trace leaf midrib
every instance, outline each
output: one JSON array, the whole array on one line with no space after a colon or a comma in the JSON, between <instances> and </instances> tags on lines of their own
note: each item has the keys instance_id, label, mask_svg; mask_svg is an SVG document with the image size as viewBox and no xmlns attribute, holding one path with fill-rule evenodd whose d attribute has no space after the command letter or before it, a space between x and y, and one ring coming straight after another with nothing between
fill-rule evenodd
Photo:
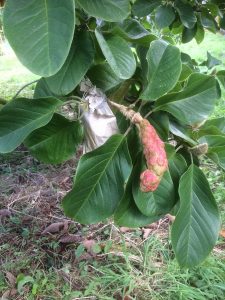
<instances>
[{"instance_id":1,"label":"leaf midrib","mask_svg":"<svg viewBox=\"0 0 225 300\"><path fill-rule=\"evenodd\" d=\"M104 168L102 172L100 173L101 175L99 177L98 182L96 179L96 185L95 183L85 199L80 207L77 211L77 212L74 216L76 217L80 211L86 204L87 201L88 203L91 194L92 194L101 179L101 178L105 173L105 171L108 166L111 162L112 161L112 157L114 157L118 149L124 141L124 137L121 137L121 140L119 144L112 153L114 154L111 157L111 158ZM76 182L74 185L75 186Z\"/></svg>"}]
</instances>

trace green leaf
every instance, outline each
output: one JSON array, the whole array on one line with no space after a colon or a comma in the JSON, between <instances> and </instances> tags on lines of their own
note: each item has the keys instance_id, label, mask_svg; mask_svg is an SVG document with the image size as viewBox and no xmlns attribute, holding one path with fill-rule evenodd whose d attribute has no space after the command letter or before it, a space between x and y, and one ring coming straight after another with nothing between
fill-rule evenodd
<instances>
[{"instance_id":1,"label":"green leaf","mask_svg":"<svg viewBox=\"0 0 225 300\"><path fill-rule=\"evenodd\" d=\"M172 177L173 182L176 188L179 184L179 181L181 177L187 169L187 164L185 158L180 154L175 152L169 159L168 161L169 165L169 169L171 177Z\"/></svg>"},{"instance_id":2,"label":"green leaf","mask_svg":"<svg viewBox=\"0 0 225 300\"><path fill-rule=\"evenodd\" d=\"M49 88L46 82L45 78L40 78L42 79L39 79L35 87L33 98L44 98L52 96L51 97L57 96L49 89Z\"/></svg>"},{"instance_id":3,"label":"green leaf","mask_svg":"<svg viewBox=\"0 0 225 300\"><path fill-rule=\"evenodd\" d=\"M55 111L62 103L61 101L55 98L28 99L22 98L18 98L13 100L7 104L1 109L0 114L0 153L5 153L13 151L17 147L21 144L24 140L32 131L45 125L50 121Z\"/></svg>"},{"instance_id":4,"label":"green leaf","mask_svg":"<svg viewBox=\"0 0 225 300\"><path fill-rule=\"evenodd\" d=\"M175 7L178 12L179 15L182 23L186 28L192 29L195 25L197 21L197 19L195 15L194 11L192 7L189 3L182 0L176 0L175 3Z\"/></svg>"},{"instance_id":5,"label":"green leaf","mask_svg":"<svg viewBox=\"0 0 225 300\"><path fill-rule=\"evenodd\" d=\"M150 0L152 1L146 0L136 0L134 4L132 10L133 14L138 17L144 17L152 13L154 9L160 5L161 3L161 1L157 0Z\"/></svg>"},{"instance_id":6,"label":"green leaf","mask_svg":"<svg viewBox=\"0 0 225 300\"><path fill-rule=\"evenodd\" d=\"M211 119L206 121L202 127L199 129L207 129L207 128L212 126L217 128L220 132L225 134L225 117L219 117L221 118L217 118Z\"/></svg>"},{"instance_id":7,"label":"green leaf","mask_svg":"<svg viewBox=\"0 0 225 300\"><path fill-rule=\"evenodd\" d=\"M59 0L49 1L43 0L21 1L18 4L18 0L7 0L4 10L4 15L3 19L5 35L20 61L32 72L44 77L50 76L56 73L63 65L69 52L73 37L75 26L75 1L71 0L63 1Z\"/></svg>"},{"instance_id":8,"label":"green leaf","mask_svg":"<svg viewBox=\"0 0 225 300\"><path fill-rule=\"evenodd\" d=\"M172 6L168 5L160 5L156 10L155 15L155 19L156 25L160 28L168 27L174 20L175 18L175 14L173 9Z\"/></svg>"},{"instance_id":9,"label":"green leaf","mask_svg":"<svg viewBox=\"0 0 225 300\"><path fill-rule=\"evenodd\" d=\"M220 70L222 71L218 71L216 75L219 80L224 88L225 88L225 70Z\"/></svg>"},{"instance_id":10,"label":"green leaf","mask_svg":"<svg viewBox=\"0 0 225 300\"><path fill-rule=\"evenodd\" d=\"M197 31L197 26L194 26L194 27L190 29L190 28L183 27L185 28L183 28L182 37L182 43L187 43L191 41L195 36Z\"/></svg>"},{"instance_id":11,"label":"green leaf","mask_svg":"<svg viewBox=\"0 0 225 300\"><path fill-rule=\"evenodd\" d=\"M134 19L127 19L120 23L112 30L112 33L120 35L123 38L131 42L143 45L147 47L149 47L150 42L157 39L157 36L156 36L152 34L142 26L140 22Z\"/></svg>"},{"instance_id":12,"label":"green leaf","mask_svg":"<svg viewBox=\"0 0 225 300\"><path fill-rule=\"evenodd\" d=\"M98 18L111 22L116 22L121 21L128 17L128 16L130 12L130 7L129 0L81 0L77 0L78 4L91 16L95 16L93 17Z\"/></svg>"},{"instance_id":13,"label":"green leaf","mask_svg":"<svg viewBox=\"0 0 225 300\"><path fill-rule=\"evenodd\" d=\"M124 193L124 185L126 180L129 176L131 171L131 161L127 146L126 138L121 135L114 135L102 146L82 156L78 165L73 189L63 198L63 207L66 215L84 224L88 224L98 222L112 215Z\"/></svg>"},{"instance_id":14,"label":"green leaf","mask_svg":"<svg viewBox=\"0 0 225 300\"><path fill-rule=\"evenodd\" d=\"M179 81L185 81L193 72L193 70L186 64L182 64L182 70L180 76Z\"/></svg>"},{"instance_id":15,"label":"green leaf","mask_svg":"<svg viewBox=\"0 0 225 300\"><path fill-rule=\"evenodd\" d=\"M46 125L32 132L27 138L24 143L29 149L34 157L41 161L45 163L56 164L61 163L72 157L75 154L76 148L82 141L83 133L82 128L79 121L70 121L64 117L58 114L55 114L50 122Z\"/></svg>"},{"instance_id":16,"label":"green leaf","mask_svg":"<svg viewBox=\"0 0 225 300\"><path fill-rule=\"evenodd\" d=\"M216 66L217 65L223 64L222 63L222 61L213 56L207 51L207 60L202 63L201 65L203 66L207 66L208 69L210 69Z\"/></svg>"},{"instance_id":17,"label":"green leaf","mask_svg":"<svg viewBox=\"0 0 225 300\"><path fill-rule=\"evenodd\" d=\"M168 213L174 207L175 201L174 186L169 172L167 171L164 175L156 191L152 192L142 192L140 189L140 173L147 167L144 167L143 159L139 159L135 167L133 178L133 186L132 190L134 199L137 206L141 213L149 217L154 217L162 215Z\"/></svg>"},{"instance_id":18,"label":"green leaf","mask_svg":"<svg viewBox=\"0 0 225 300\"><path fill-rule=\"evenodd\" d=\"M180 92L167 95L157 100L155 104L156 106L156 110L162 110L166 111L170 113L177 119L182 123L192 125L201 122L207 118L213 111L216 103L216 100L220 98L220 89L217 80L212 76L202 74L198 73L194 73L189 76L187 84L185 88Z\"/></svg>"},{"instance_id":19,"label":"green leaf","mask_svg":"<svg viewBox=\"0 0 225 300\"><path fill-rule=\"evenodd\" d=\"M49 87L51 91L58 95L66 95L73 91L76 87L81 81L93 62L95 52L92 40L88 32L79 32L75 37L74 42L72 45L70 52L64 64L60 70L54 75L46 78L46 82Z\"/></svg>"},{"instance_id":20,"label":"green leaf","mask_svg":"<svg viewBox=\"0 0 225 300\"><path fill-rule=\"evenodd\" d=\"M199 44L204 40L205 35L205 31L203 27L200 23L197 23L197 30L195 35L195 39L198 45Z\"/></svg>"},{"instance_id":21,"label":"green leaf","mask_svg":"<svg viewBox=\"0 0 225 300\"><path fill-rule=\"evenodd\" d=\"M181 71L181 63L180 50L176 47L169 44L161 40L151 42L149 50L147 54L148 68L148 84L146 88L141 96L141 99L146 100L154 100L165 94L174 87L179 78Z\"/></svg>"},{"instance_id":22,"label":"green leaf","mask_svg":"<svg viewBox=\"0 0 225 300\"><path fill-rule=\"evenodd\" d=\"M112 35L105 37L104 38L100 31L96 29L95 34L101 49L110 66L117 76L122 79L127 79L131 77L134 73L136 68L136 62L133 54L129 46L125 40L118 36L112 36Z\"/></svg>"},{"instance_id":23,"label":"green leaf","mask_svg":"<svg viewBox=\"0 0 225 300\"><path fill-rule=\"evenodd\" d=\"M216 23L213 17L208 13L201 12L203 13L200 14L200 18L202 26L209 30L210 31L214 33L216 33L217 28L216 27Z\"/></svg>"},{"instance_id":24,"label":"green leaf","mask_svg":"<svg viewBox=\"0 0 225 300\"><path fill-rule=\"evenodd\" d=\"M126 186L125 192L114 215L114 221L116 225L122 226L131 227L129 228L141 227L154 222L161 218L163 216L158 215L152 216L149 217L141 213L139 209L137 207L133 198L132 191L132 183L136 172L135 168L134 168L129 178L128 182ZM143 156L139 153L139 157Z\"/></svg>"},{"instance_id":25,"label":"green leaf","mask_svg":"<svg viewBox=\"0 0 225 300\"><path fill-rule=\"evenodd\" d=\"M156 113L152 113L148 119L150 122L154 127L162 140L167 141L169 133L169 118L167 113L161 112L154 112Z\"/></svg>"},{"instance_id":26,"label":"green leaf","mask_svg":"<svg viewBox=\"0 0 225 300\"><path fill-rule=\"evenodd\" d=\"M217 240L220 223L219 214L215 200L209 186L208 182L203 173L197 166L191 165L184 175L182 176L180 181L179 192L181 205L172 228L171 239L172 237L172 243L178 262L181 267L192 267L202 262L207 256L213 248Z\"/></svg>"},{"instance_id":27,"label":"green leaf","mask_svg":"<svg viewBox=\"0 0 225 300\"><path fill-rule=\"evenodd\" d=\"M95 86L101 89L105 92L106 92L119 85L122 81L112 70L108 63L101 63L103 64L98 64L94 66L88 71L87 75L88 77Z\"/></svg>"},{"instance_id":28,"label":"green leaf","mask_svg":"<svg viewBox=\"0 0 225 300\"><path fill-rule=\"evenodd\" d=\"M187 126L182 126L182 125L172 121L170 121L169 126L169 128L172 134L183 139L183 140L187 142L191 145L193 146L197 144L190 136L191 136L190 128L185 127Z\"/></svg>"},{"instance_id":29,"label":"green leaf","mask_svg":"<svg viewBox=\"0 0 225 300\"><path fill-rule=\"evenodd\" d=\"M21 275L20 273L17 277L17 289L19 293L19 294L23 294L23 289L25 284L26 285L28 283L29 283L33 284L34 282L34 278L30 276L25 276L25 275L21 273Z\"/></svg>"}]
</instances>

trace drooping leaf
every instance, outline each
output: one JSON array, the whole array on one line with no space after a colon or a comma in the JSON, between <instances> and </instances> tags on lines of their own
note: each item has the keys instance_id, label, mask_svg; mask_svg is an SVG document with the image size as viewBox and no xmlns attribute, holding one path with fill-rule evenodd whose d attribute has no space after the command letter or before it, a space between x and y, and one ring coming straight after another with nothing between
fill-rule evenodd
<instances>
[{"instance_id":1,"label":"drooping leaf","mask_svg":"<svg viewBox=\"0 0 225 300\"><path fill-rule=\"evenodd\" d=\"M88 71L87 75L88 77L94 85L99 88L106 92L114 87L119 85L122 81L113 71L111 67L110 67L108 63L102 63L94 66Z\"/></svg>"},{"instance_id":2,"label":"drooping leaf","mask_svg":"<svg viewBox=\"0 0 225 300\"><path fill-rule=\"evenodd\" d=\"M90 15L110 22L116 22L124 20L129 15L130 11L130 7L129 0L81 0L77 0L78 4Z\"/></svg>"},{"instance_id":3,"label":"drooping leaf","mask_svg":"<svg viewBox=\"0 0 225 300\"><path fill-rule=\"evenodd\" d=\"M131 161L127 146L126 138L121 135L114 135L103 145L95 150L84 155L82 157L79 162L76 173L74 185L73 189L63 198L63 207L66 215L84 224L88 224L101 221L113 214L124 192L124 185L131 172Z\"/></svg>"},{"instance_id":4,"label":"drooping leaf","mask_svg":"<svg viewBox=\"0 0 225 300\"><path fill-rule=\"evenodd\" d=\"M199 44L204 40L205 35L205 31L203 27L200 23L199 21L197 25L197 30L195 35L195 39L198 45Z\"/></svg>"},{"instance_id":5,"label":"drooping leaf","mask_svg":"<svg viewBox=\"0 0 225 300\"><path fill-rule=\"evenodd\" d=\"M39 79L35 87L33 98L44 98L52 96L54 97L56 96L49 88L46 82L45 78L40 78L42 79Z\"/></svg>"},{"instance_id":6,"label":"drooping leaf","mask_svg":"<svg viewBox=\"0 0 225 300\"><path fill-rule=\"evenodd\" d=\"M8 0L5 4L3 22L5 35L20 61L32 72L41 76L45 77L53 75L61 68L65 61L69 52L73 37L75 25L75 0L69 0L65 1L57 0L34 0L28 1Z\"/></svg>"},{"instance_id":7,"label":"drooping leaf","mask_svg":"<svg viewBox=\"0 0 225 300\"><path fill-rule=\"evenodd\" d=\"M200 14L200 18L202 26L210 31L214 33L216 33L217 28L216 27L216 23L213 17L209 13L203 12Z\"/></svg>"},{"instance_id":8,"label":"drooping leaf","mask_svg":"<svg viewBox=\"0 0 225 300\"><path fill-rule=\"evenodd\" d=\"M6 105L1 109L0 114L0 153L5 153L13 151L17 147L21 144L24 140L32 131L45 125L50 121L53 115L56 110L62 103L61 101L55 98L47 98L33 99L17 98Z\"/></svg>"},{"instance_id":9,"label":"drooping leaf","mask_svg":"<svg viewBox=\"0 0 225 300\"><path fill-rule=\"evenodd\" d=\"M132 10L134 15L140 18L140 17L144 17L152 13L156 7L158 7L161 3L161 1L157 0L150 0L152 1L146 0L136 0L134 4Z\"/></svg>"},{"instance_id":10,"label":"drooping leaf","mask_svg":"<svg viewBox=\"0 0 225 300\"><path fill-rule=\"evenodd\" d=\"M192 29L195 25L197 21L197 19L195 15L194 11L191 5L186 1L180 0L176 0L175 3L175 7L178 12L178 13L180 17L181 21L186 28Z\"/></svg>"},{"instance_id":11,"label":"drooping leaf","mask_svg":"<svg viewBox=\"0 0 225 300\"><path fill-rule=\"evenodd\" d=\"M75 36L74 43L72 44L70 52L64 64L60 70L56 74L45 79L47 84L52 92L58 95L66 95L73 91L76 87L81 81L93 62L95 53L93 44L90 36L88 32L83 32L81 31Z\"/></svg>"},{"instance_id":12,"label":"drooping leaf","mask_svg":"<svg viewBox=\"0 0 225 300\"><path fill-rule=\"evenodd\" d=\"M166 93L174 87L179 78L181 71L181 63L180 50L176 47L169 44L161 40L151 42L149 50L147 54L148 68L148 85L140 97L144 100L154 100L158 98Z\"/></svg>"},{"instance_id":13,"label":"drooping leaf","mask_svg":"<svg viewBox=\"0 0 225 300\"><path fill-rule=\"evenodd\" d=\"M197 31L197 26L192 27L194 28L188 28L184 27L183 29L182 36L182 43L187 43L191 41L195 36Z\"/></svg>"},{"instance_id":14,"label":"drooping leaf","mask_svg":"<svg viewBox=\"0 0 225 300\"><path fill-rule=\"evenodd\" d=\"M158 27L161 28L167 27L173 22L175 18L175 14L173 9L171 5L161 5L156 9L155 16L155 21Z\"/></svg>"},{"instance_id":15,"label":"drooping leaf","mask_svg":"<svg viewBox=\"0 0 225 300\"><path fill-rule=\"evenodd\" d=\"M31 152L34 157L41 161L45 163L56 164L61 163L72 157L75 154L77 145L82 141L83 133L81 125L79 121L70 121L64 117L58 114L54 114L52 120L45 126L35 130L28 136L24 143L28 148Z\"/></svg>"},{"instance_id":16,"label":"drooping leaf","mask_svg":"<svg viewBox=\"0 0 225 300\"><path fill-rule=\"evenodd\" d=\"M127 79L131 77L134 73L136 68L136 62L133 54L129 46L125 40L118 36L114 36L112 35L105 37L102 34L99 30L95 30L95 34L98 41L100 47L105 57L113 71L114 71L119 78L123 79Z\"/></svg>"},{"instance_id":17,"label":"drooping leaf","mask_svg":"<svg viewBox=\"0 0 225 300\"><path fill-rule=\"evenodd\" d=\"M157 100L155 104L156 106L156 110L162 110L166 111L170 113L182 123L193 125L193 124L201 122L209 116L213 112L216 100L220 98L220 89L217 80L212 76L202 74L198 73L194 73L189 76L187 84L185 88L180 92L167 95Z\"/></svg>"},{"instance_id":18,"label":"drooping leaf","mask_svg":"<svg viewBox=\"0 0 225 300\"><path fill-rule=\"evenodd\" d=\"M141 213L149 217L154 217L162 215L168 213L173 207L175 203L175 197L174 186L169 172L167 171L164 175L156 191L152 192L142 192L140 189L140 175L143 170L144 165L142 159L139 159L135 167L133 178L134 178L132 191L133 193L133 197L137 206Z\"/></svg>"},{"instance_id":19,"label":"drooping leaf","mask_svg":"<svg viewBox=\"0 0 225 300\"><path fill-rule=\"evenodd\" d=\"M181 178L180 182L179 191L181 205L172 228L171 239L172 237L172 245L176 255L176 257L181 267L192 267L202 262L210 252L216 243L218 236L220 224L220 220L217 206L207 180L203 172L195 165L191 165L189 168Z\"/></svg>"}]
</instances>

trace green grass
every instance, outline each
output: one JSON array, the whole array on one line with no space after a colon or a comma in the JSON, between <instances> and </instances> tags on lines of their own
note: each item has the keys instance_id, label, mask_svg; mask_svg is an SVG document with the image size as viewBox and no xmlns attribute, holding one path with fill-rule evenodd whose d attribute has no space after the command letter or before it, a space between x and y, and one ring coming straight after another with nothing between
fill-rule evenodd
<instances>
[{"instance_id":1,"label":"green grass","mask_svg":"<svg viewBox=\"0 0 225 300\"><path fill-rule=\"evenodd\" d=\"M15 56L16 55L11 54L11 55L4 56L0 56L0 98L7 99L5 100L10 100L15 94L23 85L32 81L38 78L39 77L35 75L28 71L18 60ZM34 85L31 85L21 93L21 96L27 97L31 97L33 93Z\"/></svg>"}]
</instances>

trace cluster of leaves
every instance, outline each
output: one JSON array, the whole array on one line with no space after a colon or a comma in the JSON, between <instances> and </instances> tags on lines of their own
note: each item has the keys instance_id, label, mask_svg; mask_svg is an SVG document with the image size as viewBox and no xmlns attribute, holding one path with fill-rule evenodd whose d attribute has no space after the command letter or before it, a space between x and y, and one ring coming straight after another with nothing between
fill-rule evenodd
<instances>
[{"instance_id":1,"label":"cluster of leaves","mask_svg":"<svg viewBox=\"0 0 225 300\"><path fill-rule=\"evenodd\" d=\"M29 1L7 0L4 10L3 22L5 34L20 61L32 72L41 76L35 88L34 99L15 98L0 110L0 152L4 153L12 151L23 142L35 157L47 163L61 163L74 155L76 147L83 141L83 125L77 108L74 121L60 114L60 107L82 96L79 89L80 82L86 76L113 101L128 104L136 103L135 109L146 115L161 137L167 144L167 154L169 162L169 168L155 192L144 193L140 191L139 182L140 174L145 167L137 130L131 126L123 116L117 115L121 133L113 136L102 146L82 156L78 166L72 190L64 197L63 205L66 215L82 223L88 224L98 222L114 215L115 222L122 226L138 227L155 221L173 210L177 215L172 230L172 243L179 265L189 267L198 264L209 254L216 242L219 228L219 216L217 206L207 180L200 168L198 155L203 153L201 144L208 144L207 156L220 166L225 169L225 118L205 121L213 111L220 94L218 79L224 84L225 78L224 71L211 70L217 63L210 54L205 65L210 68L203 74L201 68L188 54L182 53L174 44L177 39L187 42L195 37L198 42L203 41L205 29L215 31L224 27L224 1L171 1L139 0L135 1L123 0L64 0L35 0Z\"/></svg>"}]
</instances>

